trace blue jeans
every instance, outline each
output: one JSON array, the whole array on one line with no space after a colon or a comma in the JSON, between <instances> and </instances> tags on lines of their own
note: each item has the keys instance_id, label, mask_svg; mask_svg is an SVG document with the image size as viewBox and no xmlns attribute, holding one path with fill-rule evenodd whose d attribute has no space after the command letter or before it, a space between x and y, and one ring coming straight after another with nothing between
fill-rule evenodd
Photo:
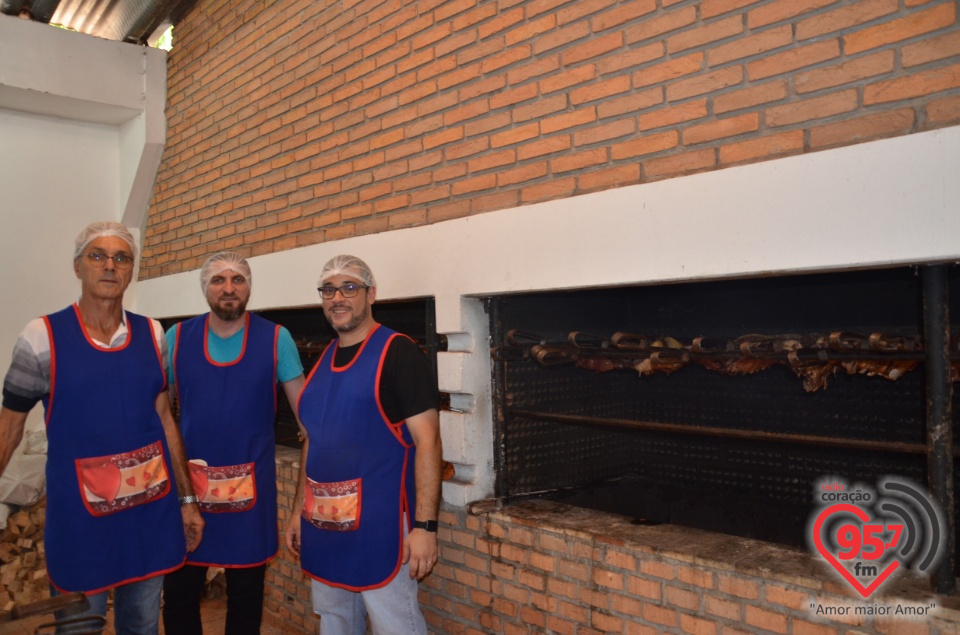
<instances>
[{"instance_id":1,"label":"blue jeans","mask_svg":"<svg viewBox=\"0 0 960 635\"><path fill-rule=\"evenodd\" d=\"M156 576L148 579L119 586L113 589L114 599L114 630L117 635L158 635L161 593L163 582L163 576ZM56 620L94 615L107 616L108 591L88 596L89 608L80 605L55 612ZM87 632L81 624L72 628L68 625L57 628L56 635L66 635L70 633ZM61 594L51 587L51 596Z\"/></svg>"},{"instance_id":2,"label":"blue jeans","mask_svg":"<svg viewBox=\"0 0 960 635\"><path fill-rule=\"evenodd\" d=\"M403 565L393 580L385 586L374 590L355 592L329 586L314 580L310 583L313 611L320 616L320 632L324 635L364 635L366 631L366 619L369 615L373 635L427 635L426 622L421 612L418 599L419 586L417 581L409 577L409 565Z\"/></svg>"}]
</instances>

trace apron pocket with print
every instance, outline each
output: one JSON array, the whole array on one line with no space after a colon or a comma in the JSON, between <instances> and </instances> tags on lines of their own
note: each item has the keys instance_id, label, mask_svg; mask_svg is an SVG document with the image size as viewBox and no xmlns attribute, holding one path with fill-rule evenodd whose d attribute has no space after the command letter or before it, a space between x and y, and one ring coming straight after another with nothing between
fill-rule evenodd
<instances>
[{"instance_id":1,"label":"apron pocket with print","mask_svg":"<svg viewBox=\"0 0 960 635\"><path fill-rule=\"evenodd\" d=\"M139 449L119 454L75 460L81 496L86 507L93 516L104 516L150 502L166 495L171 487L164 459L162 442L158 441Z\"/></svg>"},{"instance_id":2,"label":"apron pocket with print","mask_svg":"<svg viewBox=\"0 0 960 635\"><path fill-rule=\"evenodd\" d=\"M255 504L256 498L255 466L254 462L230 466L210 467L201 460L193 459L188 464L194 492L199 498L201 512L240 512L250 510Z\"/></svg>"},{"instance_id":3,"label":"apron pocket with print","mask_svg":"<svg viewBox=\"0 0 960 635\"><path fill-rule=\"evenodd\" d=\"M361 479L330 483L320 483L306 477L302 516L307 522L320 529L339 531L350 531L358 528L361 503Z\"/></svg>"}]
</instances>

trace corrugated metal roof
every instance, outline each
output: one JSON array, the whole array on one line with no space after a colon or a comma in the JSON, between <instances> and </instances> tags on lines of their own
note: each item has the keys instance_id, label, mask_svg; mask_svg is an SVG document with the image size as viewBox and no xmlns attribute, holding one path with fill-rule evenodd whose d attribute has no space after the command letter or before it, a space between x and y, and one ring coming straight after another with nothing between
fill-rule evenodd
<instances>
[{"instance_id":1,"label":"corrugated metal roof","mask_svg":"<svg viewBox=\"0 0 960 635\"><path fill-rule=\"evenodd\" d=\"M107 39L143 44L164 24L175 24L197 0L0 0L0 12L56 25L79 32Z\"/></svg>"}]
</instances>

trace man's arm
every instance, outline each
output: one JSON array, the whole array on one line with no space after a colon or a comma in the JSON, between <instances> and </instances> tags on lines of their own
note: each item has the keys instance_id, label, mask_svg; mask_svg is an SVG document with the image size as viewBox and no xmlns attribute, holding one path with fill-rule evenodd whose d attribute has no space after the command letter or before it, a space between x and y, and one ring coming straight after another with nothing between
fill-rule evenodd
<instances>
[{"instance_id":1,"label":"man's arm","mask_svg":"<svg viewBox=\"0 0 960 635\"><path fill-rule=\"evenodd\" d=\"M305 480L305 468L309 441L305 430L298 417L298 402L300 393L305 382L303 374L281 384L297 422L303 442L296 488L289 519L284 533L286 545L298 557L300 553L300 537L301 533L300 520L300 510L302 509Z\"/></svg>"},{"instance_id":2,"label":"man's arm","mask_svg":"<svg viewBox=\"0 0 960 635\"><path fill-rule=\"evenodd\" d=\"M170 459L179 496L189 496L194 494L187 464L185 450L179 430L172 414L168 395L165 391L156 398L155 406L162 423L167 442L171 455ZM181 505L187 548L192 553L199 545L203 535L204 522L197 503Z\"/></svg>"},{"instance_id":3,"label":"man's arm","mask_svg":"<svg viewBox=\"0 0 960 635\"><path fill-rule=\"evenodd\" d=\"M29 322L18 337L13 350L11 364L3 381L3 406L0 410L0 475L4 472L16 449L22 441L26 420L29 413L50 389L50 338L46 324L43 319L38 318Z\"/></svg>"},{"instance_id":4,"label":"man's arm","mask_svg":"<svg viewBox=\"0 0 960 635\"><path fill-rule=\"evenodd\" d=\"M305 382L303 373L292 379L281 384L299 426L300 424L298 414L298 398ZM303 429L301 424L301 433L303 433Z\"/></svg>"},{"instance_id":5,"label":"man's arm","mask_svg":"<svg viewBox=\"0 0 960 635\"><path fill-rule=\"evenodd\" d=\"M300 520L304 494L306 465L309 441L302 424L300 428L303 438L303 446L301 452L300 463L295 494L293 501L290 515L285 532L285 540L287 548L298 557L300 553L301 527Z\"/></svg>"},{"instance_id":6,"label":"man's arm","mask_svg":"<svg viewBox=\"0 0 960 635\"><path fill-rule=\"evenodd\" d=\"M0 409L0 476L4 472L15 450L20 444L22 440L25 424L28 414L27 412L18 412L4 407Z\"/></svg>"},{"instance_id":7,"label":"man's arm","mask_svg":"<svg viewBox=\"0 0 960 635\"><path fill-rule=\"evenodd\" d=\"M430 409L405 420L416 448L415 471L416 504L415 521L438 520L442 475L442 448L439 424L439 415L437 409ZM410 531L404 547L404 563L409 562L411 576L421 580L431 571L438 558L439 551L437 533L415 528Z\"/></svg>"}]
</instances>

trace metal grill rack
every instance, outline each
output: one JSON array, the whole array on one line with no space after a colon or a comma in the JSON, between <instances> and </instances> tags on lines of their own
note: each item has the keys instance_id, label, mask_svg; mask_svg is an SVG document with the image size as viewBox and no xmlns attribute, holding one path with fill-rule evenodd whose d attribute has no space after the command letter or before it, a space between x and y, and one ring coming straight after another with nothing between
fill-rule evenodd
<instances>
[{"instance_id":1,"label":"metal grill rack","mask_svg":"<svg viewBox=\"0 0 960 635\"><path fill-rule=\"evenodd\" d=\"M596 342L606 342L616 332L646 333L655 338L669 335L686 344L698 336L733 340L747 333L883 332L923 341L922 289L914 270L903 269L674 285L507 296L489 299L494 377L497 495L507 500L537 491L582 506L629 515L641 522L669 522L800 546L812 504L814 481L829 474L871 484L881 477L895 474L924 484L927 479L925 385L923 369L905 372L897 380L839 373L821 390L806 392L794 372L783 364L745 375L724 374L690 363L666 373L639 374L629 370L591 371L557 357L540 364L533 353L541 343L560 351L579 334L594 333ZM897 354L922 359L922 352L909 351Z\"/></svg>"}]
</instances>

